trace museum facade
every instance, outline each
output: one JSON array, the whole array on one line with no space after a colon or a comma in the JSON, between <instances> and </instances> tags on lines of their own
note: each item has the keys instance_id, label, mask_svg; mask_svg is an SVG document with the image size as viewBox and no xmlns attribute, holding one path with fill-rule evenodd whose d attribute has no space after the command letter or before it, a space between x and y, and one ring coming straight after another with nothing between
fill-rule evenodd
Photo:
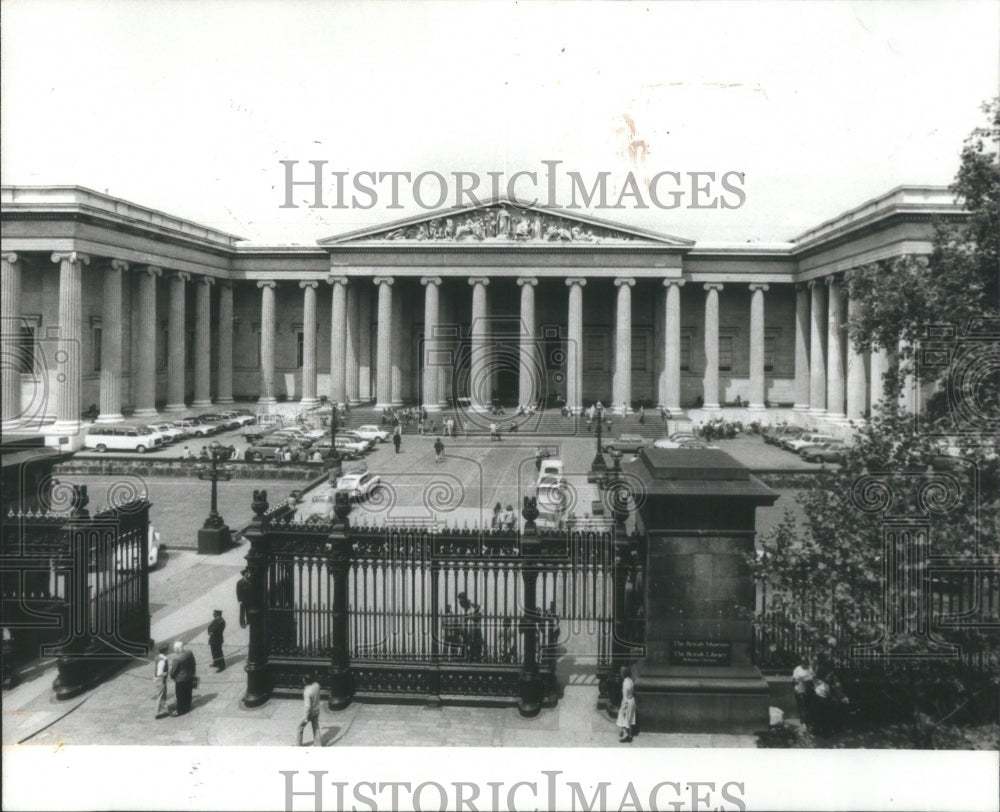
<instances>
[{"instance_id":1,"label":"museum facade","mask_svg":"<svg viewBox=\"0 0 1000 812\"><path fill-rule=\"evenodd\" d=\"M875 261L931 253L934 219L965 216L945 187L904 186L849 211L785 243L701 243L569 212L503 201L428 214L317 241L315 246L260 246L226 233L80 187L4 187L2 191L3 423L5 430L48 426L52 434L77 435L82 411L95 404L104 423L249 399L265 406L279 401L373 403L376 407L419 403L432 412L458 402L478 409L498 398L506 405L564 403L577 410L597 400L612 406L716 409L737 402L764 416L790 407L813 420L833 423L862 418L881 397L881 374L892 361L889 353L858 354L846 339L844 324L853 306L843 284L844 271Z\"/></svg>"}]
</instances>

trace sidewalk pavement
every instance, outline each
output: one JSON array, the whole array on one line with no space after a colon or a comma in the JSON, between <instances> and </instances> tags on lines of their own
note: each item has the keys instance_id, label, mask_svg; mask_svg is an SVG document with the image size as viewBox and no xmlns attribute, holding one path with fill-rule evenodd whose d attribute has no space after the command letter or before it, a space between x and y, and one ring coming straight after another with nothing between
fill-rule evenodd
<instances>
[{"instance_id":1,"label":"sidewalk pavement","mask_svg":"<svg viewBox=\"0 0 1000 812\"><path fill-rule=\"evenodd\" d=\"M168 561L150 576L152 636L157 643L182 639L195 655L200 681L190 714L156 720L152 660L142 659L80 697L57 702L50 687L57 674L54 660L40 661L22 672L22 682L3 694L3 745L151 745L294 746L303 703L298 698L273 698L261 708L247 710L239 703L246 689L245 661L248 630L239 628L235 589L248 547L244 544L214 558L184 551L171 551ZM324 704L320 719L323 746L617 747L617 730L614 720L596 709L597 679L577 676L567 684L556 709L544 709L533 719L522 719L515 708L447 707L354 703L342 712L329 711ZM754 735L641 733L629 747L755 747ZM226 671L217 674L212 668L206 630L214 609L222 609L228 623L225 635Z\"/></svg>"}]
</instances>

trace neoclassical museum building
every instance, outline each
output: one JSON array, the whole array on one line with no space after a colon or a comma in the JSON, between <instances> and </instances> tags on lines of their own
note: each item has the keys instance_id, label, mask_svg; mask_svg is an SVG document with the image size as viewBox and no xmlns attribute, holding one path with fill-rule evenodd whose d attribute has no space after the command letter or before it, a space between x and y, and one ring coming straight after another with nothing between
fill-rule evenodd
<instances>
[{"instance_id":1,"label":"neoclassical museum building","mask_svg":"<svg viewBox=\"0 0 1000 812\"><path fill-rule=\"evenodd\" d=\"M83 411L96 404L102 423L247 400L266 406L280 401L421 404L431 413L456 402L475 409L498 398L505 404L567 404L575 410L593 403L712 411L737 401L766 418L796 416L833 425L864 416L878 399L889 353L856 354L842 327L854 304L846 295L843 272L866 263L931 251L934 218L964 216L945 187L901 186L783 243L701 243L557 209L530 207L506 201L438 212L316 241L316 246L259 246L229 234L82 187L3 187L2 192L3 427L6 431L48 424L47 434L77 435Z\"/></svg>"}]
</instances>

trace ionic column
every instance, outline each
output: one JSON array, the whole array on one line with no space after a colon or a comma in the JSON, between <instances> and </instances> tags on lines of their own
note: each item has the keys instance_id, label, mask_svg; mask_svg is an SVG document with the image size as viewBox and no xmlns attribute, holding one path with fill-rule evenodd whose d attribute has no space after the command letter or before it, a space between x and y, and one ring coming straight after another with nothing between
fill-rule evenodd
<instances>
[{"instance_id":1,"label":"ionic column","mask_svg":"<svg viewBox=\"0 0 1000 812\"><path fill-rule=\"evenodd\" d=\"M437 366L436 340L435 336L440 316L439 288L442 282L441 277L422 277L421 282L425 289L424 330L422 404L428 412L440 411L438 378L439 370Z\"/></svg>"},{"instance_id":2,"label":"ionic column","mask_svg":"<svg viewBox=\"0 0 1000 812\"><path fill-rule=\"evenodd\" d=\"M66 360L60 367L61 381L58 376L55 380L57 421L53 427L54 432L72 434L79 432L81 421L81 378L82 266L89 263L89 256L75 252L52 254L51 261L60 263L59 304L58 308L59 322L59 344L66 354Z\"/></svg>"},{"instance_id":3,"label":"ionic column","mask_svg":"<svg viewBox=\"0 0 1000 812\"><path fill-rule=\"evenodd\" d=\"M487 322L487 290L490 280L484 277L471 277L467 281L472 287L471 340L469 394L474 410L485 411L491 400L492 378L488 362L488 348L486 344Z\"/></svg>"},{"instance_id":4,"label":"ionic column","mask_svg":"<svg viewBox=\"0 0 1000 812\"><path fill-rule=\"evenodd\" d=\"M170 297L168 321L168 398L166 408L166 412L177 412L186 410L185 400L185 334L186 330L185 317L185 283L190 277L189 273L175 272L170 276Z\"/></svg>"},{"instance_id":5,"label":"ionic column","mask_svg":"<svg viewBox=\"0 0 1000 812\"><path fill-rule=\"evenodd\" d=\"M123 420L121 409L122 395L121 391L122 359L122 271L128 271L128 263L120 260L112 260L109 266L105 268L103 281L101 361L100 384L100 410L97 423L115 423Z\"/></svg>"},{"instance_id":6,"label":"ionic column","mask_svg":"<svg viewBox=\"0 0 1000 812\"><path fill-rule=\"evenodd\" d=\"M879 405L885 394L885 376L893 366L894 360L894 354L879 346L879 348L873 348L870 354L870 411L873 416L879 411Z\"/></svg>"},{"instance_id":7,"label":"ionic column","mask_svg":"<svg viewBox=\"0 0 1000 812\"><path fill-rule=\"evenodd\" d=\"M681 388L681 354L680 350L681 338L681 324L680 301L681 287L686 283L683 279L667 279L662 282L666 289L664 342L664 365L663 386L660 396L660 404L672 411L680 410Z\"/></svg>"},{"instance_id":8,"label":"ionic column","mask_svg":"<svg viewBox=\"0 0 1000 812\"><path fill-rule=\"evenodd\" d=\"M521 290L520 301L520 318L521 326L519 356L519 387L518 404L526 406L537 400L543 388L538 361L535 307L535 291L538 281L536 277L519 277L516 281Z\"/></svg>"},{"instance_id":9,"label":"ionic column","mask_svg":"<svg viewBox=\"0 0 1000 812\"><path fill-rule=\"evenodd\" d=\"M318 281L300 281L299 285L303 290L303 347L302 392L300 406L305 407L310 407L318 404L317 391L317 295Z\"/></svg>"},{"instance_id":10,"label":"ionic column","mask_svg":"<svg viewBox=\"0 0 1000 812\"><path fill-rule=\"evenodd\" d=\"M404 356L410 351L409 342L404 339L405 295L401 289L393 299L393 310L391 335L392 345L391 380L391 403L395 408L404 405L403 393L404 389Z\"/></svg>"},{"instance_id":11,"label":"ionic column","mask_svg":"<svg viewBox=\"0 0 1000 812\"><path fill-rule=\"evenodd\" d=\"M215 282L214 278L205 276L196 282L195 321L195 358L193 407L211 407L211 287Z\"/></svg>"},{"instance_id":12,"label":"ionic column","mask_svg":"<svg viewBox=\"0 0 1000 812\"><path fill-rule=\"evenodd\" d=\"M808 410L810 405L809 319L810 306L809 301L809 291L807 285L799 284L796 288L795 349L795 394L794 409L799 410Z\"/></svg>"},{"instance_id":13,"label":"ionic column","mask_svg":"<svg viewBox=\"0 0 1000 812\"><path fill-rule=\"evenodd\" d=\"M371 306L371 289L367 286L355 286L354 290L357 296L359 329L358 338L358 395L361 402L368 403L372 398Z\"/></svg>"},{"instance_id":14,"label":"ionic column","mask_svg":"<svg viewBox=\"0 0 1000 812\"><path fill-rule=\"evenodd\" d=\"M866 381L864 355L858 352L848 335L847 340L847 418L851 420L859 420L864 417L867 400ZM848 320L855 318L858 305L853 298L848 297Z\"/></svg>"},{"instance_id":15,"label":"ionic column","mask_svg":"<svg viewBox=\"0 0 1000 812\"><path fill-rule=\"evenodd\" d=\"M704 284L706 292L705 317L705 353L706 363L703 380L703 408L707 410L720 410L719 393L719 304L718 297L723 285L718 283Z\"/></svg>"},{"instance_id":16,"label":"ionic column","mask_svg":"<svg viewBox=\"0 0 1000 812\"><path fill-rule=\"evenodd\" d=\"M384 409L392 405L392 341L393 302L392 287L395 280L391 277L375 277L373 281L378 288L377 335L376 348L376 409Z\"/></svg>"},{"instance_id":17,"label":"ionic column","mask_svg":"<svg viewBox=\"0 0 1000 812\"><path fill-rule=\"evenodd\" d=\"M345 340L345 390L347 402L352 405L360 404L359 391L359 306L358 302L360 291L358 284L348 285L346 302L347 318L347 326Z\"/></svg>"},{"instance_id":18,"label":"ionic column","mask_svg":"<svg viewBox=\"0 0 1000 812\"><path fill-rule=\"evenodd\" d=\"M261 281L256 284L261 290L261 324L260 347L261 387L260 396L258 400L259 405L270 406L277 402L274 396L274 380L275 304L275 293L276 283L272 281Z\"/></svg>"},{"instance_id":19,"label":"ionic column","mask_svg":"<svg viewBox=\"0 0 1000 812\"><path fill-rule=\"evenodd\" d=\"M587 283L587 279L580 277L566 278L565 283L569 288L568 303L566 360L567 378L567 405L576 413L582 412L583 404L582 392L583 388L582 374L583 366L583 288Z\"/></svg>"},{"instance_id":20,"label":"ionic column","mask_svg":"<svg viewBox=\"0 0 1000 812\"><path fill-rule=\"evenodd\" d=\"M845 388L844 365L842 350L842 295L839 277L831 276L826 279L829 287L828 296L827 378L827 415L832 418L845 418Z\"/></svg>"},{"instance_id":21,"label":"ionic column","mask_svg":"<svg viewBox=\"0 0 1000 812\"><path fill-rule=\"evenodd\" d=\"M332 286L331 332L331 352L330 359L331 389L330 398L333 403L339 403L346 402L345 369L346 327L346 290L348 282L347 277L331 277L327 280Z\"/></svg>"},{"instance_id":22,"label":"ionic column","mask_svg":"<svg viewBox=\"0 0 1000 812\"><path fill-rule=\"evenodd\" d=\"M221 282L219 286L219 304L216 399L216 404L226 404L233 403L232 388L233 346L233 288L231 282Z\"/></svg>"},{"instance_id":23,"label":"ionic column","mask_svg":"<svg viewBox=\"0 0 1000 812\"><path fill-rule=\"evenodd\" d=\"M766 388L764 364L765 324L765 311L764 292L768 290L768 284L753 283L749 285L751 293L750 324L750 359L749 370L750 376L749 409L762 410L765 404Z\"/></svg>"},{"instance_id":24,"label":"ionic column","mask_svg":"<svg viewBox=\"0 0 1000 812\"><path fill-rule=\"evenodd\" d=\"M162 270L155 266L148 266L139 272L138 301L137 345L135 383L135 408L134 417L147 419L156 417L158 413L155 407L156 395L156 298L157 278L162 275Z\"/></svg>"},{"instance_id":25,"label":"ionic column","mask_svg":"<svg viewBox=\"0 0 1000 812\"><path fill-rule=\"evenodd\" d=\"M811 294L810 320L811 324L809 357L810 365L810 391L809 400L811 413L822 414L826 412L826 362L824 346L824 338L826 332L824 298L825 285L822 280L814 280L809 283Z\"/></svg>"},{"instance_id":26,"label":"ionic column","mask_svg":"<svg viewBox=\"0 0 1000 812\"><path fill-rule=\"evenodd\" d=\"M631 289L635 284L635 278L616 278L613 283L618 288L616 322L615 367L613 381L612 408L625 410L630 404L631 398Z\"/></svg>"},{"instance_id":27,"label":"ionic column","mask_svg":"<svg viewBox=\"0 0 1000 812\"><path fill-rule=\"evenodd\" d=\"M442 409L448 405L449 391L454 371L453 363L456 352L452 349L448 349L449 362L439 367L437 375L438 393L438 402ZM439 292L439 323L449 325L454 324L454 318L452 314L452 303L447 288L442 288Z\"/></svg>"},{"instance_id":28,"label":"ionic column","mask_svg":"<svg viewBox=\"0 0 1000 812\"><path fill-rule=\"evenodd\" d=\"M21 265L16 253L3 253L2 258L2 272L0 272L0 331L3 335L3 341L13 347L20 347L21 325ZM10 430L16 426L21 416L21 391L20 368L21 359L17 358L10 362L6 362L0 372L2 380L2 430Z\"/></svg>"}]
</instances>

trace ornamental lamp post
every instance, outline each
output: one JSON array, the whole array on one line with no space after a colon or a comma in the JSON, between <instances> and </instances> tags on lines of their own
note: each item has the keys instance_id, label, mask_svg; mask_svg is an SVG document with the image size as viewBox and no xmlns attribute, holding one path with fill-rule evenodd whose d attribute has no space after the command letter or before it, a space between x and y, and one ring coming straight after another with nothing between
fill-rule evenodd
<instances>
[{"instance_id":1,"label":"ornamental lamp post","mask_svg":"<svg viewBox=\"0 0 1000 812\"><path fill-rule=\"evenodd\" d=\"M607 477L608 470L602 447L602 435L604 416L604 409L603 405L598 405L595 409L597 420L596 445L596 453L591 468L591 473L587 481L596 482L600 488Z\"/></svg>"},{"instance_id":2,"label":"ornamental lamp post","mask_svg":"<svg viewBox=\"0 0 1000 812\"><path fill-rule=\"evenodd\" d=\"M231 545L231 532L218 511L217 488L219 481L228 481L232 479L231 467L226 465L219 466L220 460L228 459L228 451L222 447L218 441L213 441L209 449L210 465L202 463L196 467L199 480L211 482L211 498L210 513L198 533L198 554L219 554Z\"/></svg>"}]
</instances>

